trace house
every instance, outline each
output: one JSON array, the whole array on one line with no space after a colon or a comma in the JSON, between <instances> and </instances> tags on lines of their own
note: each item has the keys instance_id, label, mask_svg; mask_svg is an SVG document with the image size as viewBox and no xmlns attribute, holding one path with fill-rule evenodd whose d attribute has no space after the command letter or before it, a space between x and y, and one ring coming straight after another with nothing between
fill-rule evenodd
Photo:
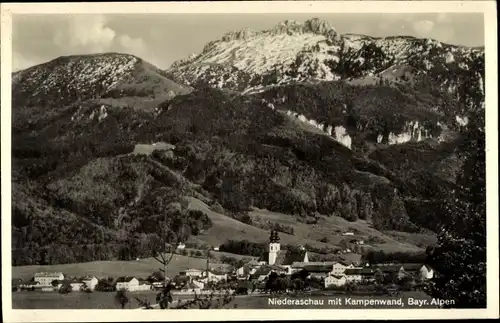
<instances>
[{"instance_id":1,"label":"house","mask_svg":"<svg viewBox=\"0 0 500 323\"><path fill-rule=\"evenodd\" d=\"M182 250L186 248L186 245L184 243L180 243L177 245L177 249Z\"/></svg>"},{"instance_id":2,"label":"house","mask_svg":"<svg viewBox=\"0 0 500 323\"><path fill-rule=\"evenodd\" d=\"M364 245L364 241L363 240L353 239L349 241L349 243L357 245Z\"/></svg>"},{"instance_id":3,"label":"house","mask_svg":"<svg viewBox=\"0 0 500 323\"><path fill-rule=\"evenodd\" d=\"M191 281L192 285L196 286L196 288L201 289L203 289L205 287L205 283L203 281L199 280L193 280Z\"/></svg>"},{"instance_id":4,"label":"house","mask_svg":"<svg viewBox=\"0 0 500 323\"><path fill-rule=\"evenodd\" d=\"M116 281L116 290L124 290L131 291L135 289L139 286L139 281L137 278L130 276L121 276L123 277L118 277Z\"/></svg>"},{"instance_id":5,"label":"house","mask_svg":"<svg viewBox=\"0 0 500 323\"><path fill-rule=\"evenodd\" d=\"M304 271L305 270L310 273L309 277L313 278L323 278L327 277L332 270L332 266L330 265L325 265L322 264L318 265L308 265L304 267Z\"/></svg>"},{"instance_id":6,"label":"house","mask_svg":"<svg viewBox=\"0 0 500 323\"><path fill-rule=\"evenodd\" d=\"M215 251L219 251L219 247L217 246L218 247L213 247L214 252Z\"/></svg>"},{"instance_id":7,"label":"house","mask_svg":"<svg viewBox=\"0 0 500 323\"><path fill-rule=\"evenodd\" d=\"M432 279L434 274L434 271L428 266L423 264L415 263L411 263L407 264L403 264L402 266L402 270L403 272L412 276L416 278L423 279Z\"/></svg>"},{"instance_id":8,"label":"house","mask_svg":"<svg viewBox=\"0 0 500 323\"><path fill-rule=\"evenodd\" d=\"M116 290L121 290L123 289L131 292L138 291L145 291L150 290L152 289L152 285L148 282L144 280L140 280L134 277L130 276L121 276L123 277L119 277L116 281Z\"/></svg>"},{"instance_id":9,"label":"house","mask_svg":"<svg viewBox=\"0 0 500 323\"><path fill-rule=\"evenodd\" d=\"M355 234L352 232L347 232L343 233L343 236L352 236Z\"/></svg>"},{"instance_id":10,"label":"house","mask_svg":"<svg viewBox=\"0 0 500 323\"><path fill-rule=\"evenodd\" d=\"M435 278L434 277L434 271L429 265L425 265L421 267L420 272L420 278L424 280L431 279Z\"/></svg>"},{"instance_id":11,"label":"house","mask_svg":"<svg viewBox=\"0 0 500 323\"><path fill-rule=\"evenodd\" d=\"M250 275L250 280L254 280L261 281L265 280L273 271L279 275L282 274L286 274L288 270L285 268L280 266L272 265L266 265L257 269L255 273Z\"/></svg>"},{"instance_id":12,"label":"house","mask_svg":"<svg viewBox=\"0 0 500 323\"><path fill-rule=\"evenodd\" d=\"M371 268L365 268L367 267L363 268L349 268L344 271L344 276L345 274L347 283L358 283L364 281L373 281L375 280L375 276L376 270Z\"/></svg>"},{"instance_id":13,"label":"house","mask_svg":"<svg viewBox=\"0 0 500 323\"><path fill-rule=\"evenodd\" d=\"M152 284L145 280L139 280L139 285L134 288L134 287L129 291L145 291L152 290L153 288Z\"/></svg>"},{"instance_id":14,"label":"house","mask_svg":"<svg viewBox=\"0 0 500 323\"><path fill-rule=\"evenodd\" d=\"M86 276L81 279L81 280L84 284L89 290L93 291L95 290L95 286L98 284L99 280L94 276Z\"/></svg>"},{"instance_id":15,"label":"house","mask_svg":"<svg viewBox=\"0 0 500 323\"><path fill-rule=\"evenodd\" d=\"M156 282L152 282L152 285L154 289L159 289L164 287L164 282L162 281L154 281Z\"/></svg>"},{"instance_id":16,"label":"house","mask_svg":"<svg viewBox=\"0 0 500 323\"><path fill-rule=\"evenodd\" d=\"M240 279L244 279L248 278L251 274L254 274L257 270L258 267L251 267L247 265L245 265L237 269L235 273L237 278Z\"/></svg>"},{"instance_id":17,"label":"house","mask_svg":"<svg viewBox=\"0 0 500 323\"><path fill-rule=\"evenodd\" d=\"M205 273L207 282L212 282L227 281L227 273L225 273L221 271L213 269L211 270L207 270Z\"/></svg>"},{"instance_id":18,"label":"house","mask_svg":"<svg viewBox=\"0 0 500 323\"><path fill-rule=\"evenodd\" d=\"M192 277L201 277L203 275L204 271L199 269L189 269L184 272L185 276Z\"/></svg>"},{"instance_id":19,"label":"house","mask_svg":"<svg viewBox=\"0 0 500 323\"><path fill-rule=\"evenodd\" d=\"M36 273L34 276L34 280L38 285L45 286L51 286L53 281L59 281L64 280L64 274L60 272L39 272L41 273Z\"/></svg>"},{"instance_id":20,"label":"house","mask_svg":"<svg viewBox=\"0 0 500 323\"><path fill-rule=\"evenodd\" d=\"M346 275L327 275L329 276L325 277L324 283L326 288L334 286L342 286L346 284L347 283L347 279Z\"/></svg>"},{"instance_id":21,"label":"house","mask_svg":"<svg viewBox=\"0 0 500 323\"><path fill-rule=\"evenodd\" d=\"M71 286L71 290L74 291L82 291L83 289L84 284L83 281L79 280L75 280L63 279L65 280L60 280L58 281L56 289L59 290L63 285L68 284Z\"/></svg>"},{"instance_id":22,"label":"house","mask_svg":"<svg viewBox=\"0 0 500 323\"><path fill-rule=\"evenodd\" d=\"M394 264L390 264L384 265L386 264L382 264L374 267L376 270L381 272L386 276L392 276L398 279L398 280L403 278L406 274L404 270L402 265Z\"/></svg>"},{"instance_id":23,"label":"house","mask_svg":"<svg viewBox=\"0 0 500 323\"><path fill-rule=\"evenodd\" d=\"M257 260L253 259L235 271L236 276L240 278L243 277L247 277L255 272L261 265Z\"/></svg>"},{"instance_id":24,"label":"house","mask_svg":"<svg viewBox=\"0 0 500 323\"><path fill-rule=\"evenodd\" d=\"M351 263L348 263L343 261L339 261L339 262L334 263L330 272L330 275L339 276L343 275L346 269L351 269L356 267Z\"/></svg>"},{"instance_id":25,"label":"house","mask_svg":"<svg viewBox=\"0 0 500 323\"><path fill-rule=\"evenodd\" d=\"M331 268L335 263L335 261L327 261L325 262L294 262L291 266L291 274L293 274L302 270L306 269L306 267L311 266L328 266Z\"/></svg>"},{"instance_id":26,"label":"house","mask_svg":"<svg viewBox=\"0 0 500 323\"><path fill-rule=\"evenodd\" d=\"M268 247L268 251L260 257L260 261L263 261L267 260L267 265L276 265L287 268L287 273L290 274L292 273L292 264L296 262L309 262L308 254L304 247L297 251L281 250L279 239L280 240L277 230L272 230L270 236L270 242Z\"/></svg>"}]
</instances>

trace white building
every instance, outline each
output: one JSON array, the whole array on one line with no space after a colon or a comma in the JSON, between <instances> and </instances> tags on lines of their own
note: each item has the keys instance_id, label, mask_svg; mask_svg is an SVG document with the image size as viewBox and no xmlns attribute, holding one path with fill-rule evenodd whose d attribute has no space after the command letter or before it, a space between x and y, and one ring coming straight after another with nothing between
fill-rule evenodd
<instances>
[{"instance_id":1,"label":"white building","mask_svg":"<svg viewBox=\"0 0 500 323\"><path fill-rule=\"evenodd\" d=\"M326 277L325 277L324 281L325 287L326 288L334 286L342 286L346 284L347 283L347 279L345 275L338 276L336 275L330 275Z\"/></svg>"},{"instance_id":2,"label":"white building","mask_svg":"<svg viewBox=\"0 0 500 323\"><path fill-rule=\"evenodd\" d=\"M34 276L34 281L39 284L37 285L44 286L51 286L51 285L54 280L59 281L64 279L64 275L60 272L39 272L41 273L36 273Z\"/></svg>"},{"instance_id":3,"label":"white building","mask_svg":"<svg viewBox=\"0 0 500 323\"><path fill-rule=\"evenodd\" d=\"M241 267L237 269L235 273L237 276L238 277L247 277L250 275L254 274L258 268L260 268L262 266L259 262L254 259L253 259Z\"/></svg>"},{"instance_id":4,"label":"white building","mask_svg":"<svg viewBox=\"0 0 500 323\"><path fill-rule=\"evenodd\" d=\"M344 271L344 274L348 283L358 283L362 281L373 281L374 279L375 274L376 270L369 268L349 268Z\"/></svg>"},{"instance_id":5,"label":"white building","mask_svg":"<svg viewBox=\"0 0 500 323\"><path fill-rule=\"evenodd\" d=\"M348 264L343 262L335 262L332 267L332 272L331 270L330 275L339 276L344 275L345 270L354 268L356 267L352 264Z\"/></svg>"},{"instance_id":6,"label":"white building","mask_svg":"<svg viewBox=\"0 0 500 323\"><path fill-rule=\"evenodd\" d=\"M119 290L123 289L129 291L133 292L134 291L145 291L150 290L152 289L152 285L145 281L139 281L137 278L128 276L130 277L119 277L116 282L116 289Z\"/></svg>"},{"instance_id":7,"label":"white building","mask_svg":"<svg viewBox=\"0 0 500 323\"><path fill-rule=\"evenodd\" d=\"M211 270L209 270L205 272L206 276L206 281L208 282L212 282L227 281L227 275L228 274L217 271Z\"/></svg>"},{"instance_id":8,"label":"white building","mask_svg":"<svg viewBox=\"0 0 500 323\"><path fill-rule=\"evenodd\" d=\"M184 243L180 243L177 245L177 249L182 250L186 248L186 245Z\"/></svg>"},{"instance_id":9,"label":"white building","mask_svg":"<svg viewBox=\"0 0 500 323\"><path fill-rule=\"evenodd\" d=\"M94 291L96 286L97 285L99 281L98 280L95 276L87 276L83 278L82 281L89 290Z\"/></svg>"},{"instance_id":10,"label":"white building","mask_svg":"<svg viewBox=\"0 0 500 323\"><path fill-rule=\"evenodd\" d=\"M264 281L270 274L274 272L279 275L282 274L286 274L287 272L287 268L275 265L266 265L257 269L255 273L249 276L251 280Z\"/></svg>"},{"instance_id":11,"label":"white building","mask_svg":"<svg viewBox=\"0 0 500 323\"><path fill-rule=\"evenodd\" d=\"M116 282L116 290L125 290L130 291L136 289L139 285L139 281L137 278L133 277L119 277Z\"/></svg>"},{"instance_id":12,"label":"white building","mask_svg":"<svg viewBox=\"0 0 500 323\"><path fill-rule=\"evenodd\" d=\"M152 285L153 287L158 288L162 288L164 286L164 282L162 281L156 281L158 282L153 282Z\"/></svg>"},{"instance_id":13,"label":"white building","mask_svg":"<svg viewBox=\"0 0 500 323\"><path fill-rule=\"evenodd\" d=\"M422 279L426 280L427 279L432 279L434 276L434 270L430 267L426 265L424 265L420 270L420 274Z\"/></svg>"},{"instance_id":14,"label":"white building","mask_svg":"<svg viewBox=\"0 0 500 323\"><path fill-rule=\"evenodd\" d=\"M422 264L413 264L409 263L411 264L403 264L401 270L403 273L412 275L413 277L423 279L421 280L432 279L434 275L434 272L432 268L426 265Z\"/></svg>"},{"instance_id":15,"label":"white building","mask_svg":"<svg viewBox=\"0 0 500 323\"><path fill-rule=\"evenodd\" d=\"M277 231L273 231L271 234L269 246L268 263L270 265L274 265L276 262L277 257L280 251L280 244L278 235Z\"/></svg>"},{"instance_id":16,"label":"white building","mask_svg":"<svg viewBox=\"0 0 500 323\"><path fill-rule=\"evenodd\" d=\"M198 280L194 280L190 283L192 283L192 286L194 286L198 289L203 289L205 285L206 284L202 281Z\"/></svg>"},{"instance_id":17,"label":"white building","mask_svg":"<svg viewBox=\"0 0 500 323\"><path fill-rule=\"evenodd\" d=\"M71 290L74 291L82 291L84 283L82 281L68 280L62 280L58 282L57 286L57 290L61 289L61 288L64 284L68 284L71 286Z\"/></svg>"},{"instance_id":18,"label":"white building","mask_svg":"<svg viewBox=\"0 0 500 323\"><path fill-rule=\"evenodd\" d=\"M185 271L185 275L189 277L200 277L202 276L204 271L197 269L189 269Z\"/></svg>"}]
</instances>

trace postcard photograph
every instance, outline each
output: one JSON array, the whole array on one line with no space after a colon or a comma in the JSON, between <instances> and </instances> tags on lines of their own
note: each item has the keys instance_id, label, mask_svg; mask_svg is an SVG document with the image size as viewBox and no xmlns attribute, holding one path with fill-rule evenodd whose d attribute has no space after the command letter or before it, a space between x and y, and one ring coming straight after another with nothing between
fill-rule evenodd
<instances>
[{"instance_id":1,"label":"postcard photograph","mask_svg":"<svg viewBox=\"0 0 500 323\"><path fill-rule=\"evenodd\" d=\"M470 313L497 306L490 298L490 275L498 281L498 219L490 211L498 202L486 179L486 170L496 178L496 148L486 149L497 134L495 82L496 48L486 40L495 21L486 22L485 7L467 10L453 2L435 11L411 9L384 12L371 1L367 10L341 12L340 4L327 3L315 10L281 10L271 3L251 2L246 6L271 6L268 12L224 11L224 3L198 4L213 12L169 12L169 3L117 13L118 3L92 7L94 12L72 11L69 3L65 12L22 12L22 7L10 7L8 41L2 30L2 225L2 245L9 244L3 262L4 298L10 298L9 311L34 314L39 310L113 310L123 317L186 309L224 310L234 316L251 309L255 314L285 309L404 310L410 316L424 310L457 309ZM489 248L496 248L496 259L490 258ZM487 244L490 234L496 245ZM8 161L10 178L5 172Z\"/></svg>"}]
</instances>

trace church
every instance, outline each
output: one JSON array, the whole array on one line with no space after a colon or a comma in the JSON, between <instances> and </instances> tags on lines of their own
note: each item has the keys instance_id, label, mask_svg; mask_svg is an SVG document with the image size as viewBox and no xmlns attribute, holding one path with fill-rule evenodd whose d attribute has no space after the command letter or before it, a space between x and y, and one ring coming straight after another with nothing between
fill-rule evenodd
<instances>
[{"instance_id":1,"label":"church","mask_svg":"<svg viewBox=\"0 0 500 323\"><path fill-rule=\"evenodd\" d=\"M267 261L267 265L274 266L272 265L283 267L287 269L288 273L291 273L292 269L292 265L295 263L309 263L307 251L302 247L299 251L283 250L281 249L280 238L277 230L272 230L270 236L268 250L260 259L262 261Z\"/></svg>"}]
</instances>

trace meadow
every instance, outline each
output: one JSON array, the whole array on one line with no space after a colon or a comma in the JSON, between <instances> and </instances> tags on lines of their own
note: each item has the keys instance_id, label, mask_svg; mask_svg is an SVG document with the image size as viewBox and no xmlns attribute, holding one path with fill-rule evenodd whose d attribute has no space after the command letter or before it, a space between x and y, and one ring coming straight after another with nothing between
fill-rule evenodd
<instances>
[{"instance_id":1,"label":"meadow","mask_svg":"<svg viewBox=\"0 0 500 323\"><path fill-rule=\"evenodd\" d=\"M92 275L98 278L108 277L133 276L140 278L146 278L161 266L154 258L146 258L142 259L129 261L98 261L81 263L50 265L16 266L12 267L12 277L21 279L28 282L37 272L61 272L66 275L71 277L75 276L79 277L81 276ZM191 268L206 268L207 262L205 258L199 258L186 256L175 254L167 268L167 277L172 277L176 275L181 271ZM210 267L218 267L224 264L211 263ZM166 257L170 257L169 253Z\"/></svg>"},{"instance_id":2,"label":"meadow","mask_svg":"<svg viewBox=\"0 0 500 323\"><path fill-rule=\"evenodd\" d=\"M15 309L120 309L121 307L114 299L116 292L95 292L91 293L75 292L67 294L62 294L54 292L28 291L12 292L12 308ZM141 292L129 293L130 301L125 308L132 309L139 307L138 301L133 298L136 296L142 299L146 298L153 303L155 299L157 292L153 291L145 291Z\"/></svg>"},{"instance_id":3,"label":"meadow","mask_svg":"<svg viewBox=\"0 0 500 323\"><path fill-rule=\"evenodd\" d=\"M370 223L362 220L351 222L337 216L328 217L324 216L320 217L318 223L312 225L300 222L292 216L262 209L254 208L249 213L254 225L243 223L220 213L215 212L203 202L195 198L190 198L189 208L199 210L207 214L213 225L198 236L192 236L189 241L202 244L218 245L225 242L223 238L237 240L247 240L255 242L267 242L269 238L269 229L262 227L268 223L278 224L293 228L295 234L280 233L281 244L303 245L307 244L316 248L338 248L340 242L347 238L341 234L345 232L355 232L355 236L346 237L351 238L363 239L367 241L364 247L387 252L414 252L423 251L422 246L436 241L434 234L424 234L408 233L400 235L395 238L393 231L387 233L374 229ZM372 238L378 239L375 243L369 243ZM326 238L326 242L320 242L322 238ZM227 236L227 232L231 232L231 237Z\"/></svg>"}]
</instances>

